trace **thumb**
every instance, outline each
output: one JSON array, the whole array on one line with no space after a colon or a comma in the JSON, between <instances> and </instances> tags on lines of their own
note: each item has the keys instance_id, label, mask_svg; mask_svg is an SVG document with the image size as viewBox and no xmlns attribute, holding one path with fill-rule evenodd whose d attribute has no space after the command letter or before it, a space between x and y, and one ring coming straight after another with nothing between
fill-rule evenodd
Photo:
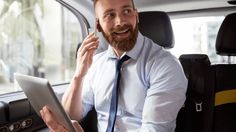
<instances>
[{"instance_id":1,"label":"thumb","mask_svg":"<svg viewBox=\"0 0 236 132\"><path fill-rule=\"evenodd\" d=\"M82 128L79 123L75 120L71 120L73 126L76 130L78 132L84 132Z\"/></svg>"}]
</instances>

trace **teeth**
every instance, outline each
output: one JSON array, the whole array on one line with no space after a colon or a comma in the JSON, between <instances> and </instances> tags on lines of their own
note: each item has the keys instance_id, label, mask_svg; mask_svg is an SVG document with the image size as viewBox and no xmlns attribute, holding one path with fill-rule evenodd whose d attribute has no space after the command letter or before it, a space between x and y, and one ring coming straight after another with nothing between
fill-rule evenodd
<instances>
[{"instance_id":1,"label":"teeth","mask_svg":"<svg viewBox=\"0 0 236 132\"><path fill-rule=\"evenodd\" d=\"M117 32L115 33L120 33L118 34L123 33L124 33L128 31L128 29L125 29L125 30Z\"/></svg>"}]
</instances>

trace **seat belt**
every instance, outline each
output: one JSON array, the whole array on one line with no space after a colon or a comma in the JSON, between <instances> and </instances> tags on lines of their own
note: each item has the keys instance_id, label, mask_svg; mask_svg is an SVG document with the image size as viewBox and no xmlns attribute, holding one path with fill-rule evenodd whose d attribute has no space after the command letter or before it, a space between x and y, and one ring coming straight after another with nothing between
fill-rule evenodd
<instances>
[{"instance_id":1,"label":"seat belt","mask_svg":"<svg viewBox=\"0 0 236 132\"><path fill-rule=\"evenodd\" d=\"M187 95L189 99L188 105L189 105L186 111L187 117L187 123L186 121L189 130L187 131L196 132L203 132L204 128L203 124L204 118L204 112L205 108L204 108L206 101L206 96L205 83L206 78L207 66L205 63L192 63L189 78L190 79L189 82L190 88L187 94Z\"/></svg>"}]
</instances>

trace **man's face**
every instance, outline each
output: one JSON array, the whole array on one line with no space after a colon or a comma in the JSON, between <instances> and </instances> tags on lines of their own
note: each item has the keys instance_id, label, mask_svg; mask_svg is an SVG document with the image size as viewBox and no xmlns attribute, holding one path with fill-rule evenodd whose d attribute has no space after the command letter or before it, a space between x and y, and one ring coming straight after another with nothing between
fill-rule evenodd
<instances>
[{"instance_id":1,"label":"man's face","mask_svg":"<svg viewBox=\"0 0 236 132\"><path fill-rule=\"evenodd\" d=\"M95 6L96 16L98 18L102 33L111 46L117 50L124 52L129 51L133 48L136 42L138 31L138 25L137 27L138 21L137 23L138 18L136 9L134 9L134 5L133 5L131 0L98 0Z\"/></svg>"}]
</instances>

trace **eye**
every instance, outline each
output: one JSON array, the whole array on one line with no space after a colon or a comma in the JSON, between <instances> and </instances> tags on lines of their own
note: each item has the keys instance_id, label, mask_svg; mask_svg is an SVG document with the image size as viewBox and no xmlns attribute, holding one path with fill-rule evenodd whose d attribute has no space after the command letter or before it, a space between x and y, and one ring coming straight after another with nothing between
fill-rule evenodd
<instances>
[{"instance_id":1,"label":"eye","mask_svg":"<svg viewBox=\"0 0 236 132\"><path fill-rule=\"evenodd\" d=\"M110 19L114 18L116 14L113 12L108 12L105 16L105 18Z\"/></svg>"},{"instance_id":2,"label":"eye","mask_svg":"<svg viewBox=\"0 0 236 132\"><path fill-rule=\"evenodd\" d=\"M125 9L124 12L125 15L127 15L131 13L131 10L129 9Z\"/></svg>"}]
</instances>

